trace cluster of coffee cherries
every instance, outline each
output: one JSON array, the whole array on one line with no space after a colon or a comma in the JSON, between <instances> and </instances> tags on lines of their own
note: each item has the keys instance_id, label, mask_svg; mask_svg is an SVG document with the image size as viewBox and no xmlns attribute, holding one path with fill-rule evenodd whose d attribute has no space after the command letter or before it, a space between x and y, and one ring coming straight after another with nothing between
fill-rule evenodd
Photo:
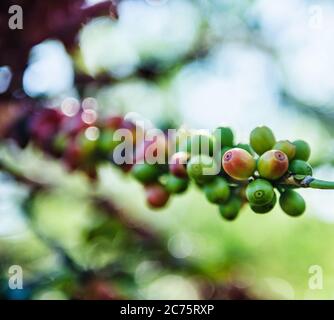
<instances>
[{"instance_id":1,"label":"cluster of coffee cherries","mask_svg":"<svg viewBox=\"0 0 334 320\"><path fill-rule=\"evenodd\" d=\"M250 150L247 151L240 148L233 148L227 151L223 157L223 167L227 175L236 180L242 181L247 179L248 183L245 189L245 196L252 210L257 213L266 213L272 210L275 206L277 201L276 187L280 195L279 200L280 206L284 212L291 216L300 216L305 210L305 202L302 196L290 187L284 184L284 178L292 174L302 180L307 176L312 176L312 168L307 161L310 156L310 148L307 142L302 140L298 140L291 142L287 140L276 141L273 132L266 126L254 128L250 135ZM257 157L253 157L256 152Z\"/></svg>"},{"instance_id":2,"label":"cluster of coffee cherries","mask_svg":"<svg viewBox=\"0 0 334 320\"><path fill-rule=\"evenodd\" d=\"M18 112L19 115L14 118L7 127L0 137L3 139L14 140L22 149L31 144L41 150L45 155L60 160L69 171L80 171L85 173L93 182L97 177L97 168L100 163L105 161L112 162L110 155L116 146L121 142L114 139L114 132L119 129L126 129L135 140L136 134L135 135L136 128L134 124L120 116L111 116L102 120L98 120L96 116L96 112L92 109L78 111L74 116L67 116L59 109L37 108L29 108L23 112ZM125 172L129 170L129 166L125 164L118 166Z\"/></svg>"},{"instance_id":3,"label":"cluster of coffee cherries","mask_svg":"<svg viewBox=\"0 0 334 320\"><path fill-rule=\"evenodd\" d=\"M209 133L196 131L179 139L164 132L153 139L147 140L140 127L120 116L113 116L102 120L92 117L90 110L81 110L75 115L70 117L63 114L60 110L42 108L27 112L15 120L7 130L5 138L12 138L23 148L29 143L36 146L48 155L61 160L69 170L80 170L93 180L97 179L97 169L99 164L108 162L129 173L144 186L147 203L151 208L161 208L165 206L172 195L184 193L192 181L204 193L208 201L218 206L222 217L228 220L234 220L247 202L255 213L266 213L273 209L277 201L277 190L279 194L279 203L284 212L292 216L299 216L305 211L305 201L296 191L281 182L288 175L297 175L303 177L312 175L312 168L307 162L310 155L310 146L302 140L293 141L277 141L269 127L257 127L251 132L249 144L235 144L232 130L227 127L220 127ZM129 136L128 142L133 150L124 163L118 161L123 154L115 151L124 140L114 137L118 129L125 129ZM171 142L175 143L175 149L170 149ZM150 161L152 157L157 161Z\"/></svg>"},{"instance_id":4,"label":"cluster of coffee cherries","mask_svg":"<svg viewBox=\"0 0 334 320\"><path fill-rule=\"evenodd\" d=\"M279 203L283 211L291 216L300 216L305 210L305 200L293 188L285 185L283 179L291 175L301 178L312 175L312 168L307 161L310 155L310 147L304 140L298 140L291 142L287 140L281 141L276 141L273 132L266 126L256 128L251 132L249 144L234 144L234 136L232 130L226 127L219 127L211 134L198 133L186 138L178 147L178 151L170 156L168 168L154 164L143 163L134 165L131 172L136 179L143 183L147 192L148 203L153 207L163 207L167 202L171 194L179 194L185 192L188 187L190 181L194 182L204 193L209 202L218 205L221 216L228 220L235 220L244 204L248 203L255 213L263 214L272 210L275 206L278 198L276 192L280 192Z\"/></svg>"}]
</instances>

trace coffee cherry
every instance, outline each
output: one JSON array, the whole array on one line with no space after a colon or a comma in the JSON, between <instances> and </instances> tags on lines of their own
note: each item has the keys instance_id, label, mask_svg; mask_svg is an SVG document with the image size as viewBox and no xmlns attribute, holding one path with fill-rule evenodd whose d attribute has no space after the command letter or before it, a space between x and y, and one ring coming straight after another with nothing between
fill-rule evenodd
<instances>
[{"instance_id":1,"label":"coffee cherry","mask_svg":"<svg viewBox=\"0 0 334 320\"><path fill-rule=\"evenodd\" d=\"M296 192L292 190L288 190L281 194L279 201L281 207L284 212L291 216L300 216L305 211L306 205L304 200L302 196Z\"/></svg>"},{"instance_id":2,"label":"coffee cherry","mask_svg":"<svg viewBox=\"0 0 334 320\"><path fill-rule=\"evenodd\" d=\"M240 143L236 145L236 147L244 150L248 152L252 155L254 154L254 152L250 145L248 144L246 144Z\"/></svg>"},{"instance_id":3,"label":"coffee cherry","mask_svg":"<svg viewBox=\"0 0 334 320\"><path fill-rule=\"evenodd\" d=\"M193 156L190 160L187 165L187 172L190 178L192 178L196 182L200 184L213 180L215 176L218 172L218 168L215 160L212 158L206 155L196 155L198 156Z\"/></svg>"},{"instance_id":4,"label":"coffee cherry","mask_svg":"<svg viewBox=\"0 0 334 320\"><path fill-rule=\"evenodd\" d=\"M283 152L286 154L290 162L295 156L296 152L296 147L294 144L287 140L281 140L283 141L279 141L274 145L273 149L282 151Z\"/></svg>"},{"instance_id":5,"label":"coffee cherry","mask_svg":"<svg viewBox=\"0 0 334 320\"><path fill-rule=\"evenodd\" d=\"M149 183L157 181L161 173L158 166L154 164L150 164L146 163L140 164L138 163L133 166L131 170L132 175L140 182L146 184L144 183Z\"/></svg>"},{"instance_id":6,"label":"coffee cherry","mask_svg":"<svg viewBox=\"0 0 334 320\"><path fill-rule=\"evenodd\" d=\"M74 299L79 300L112 300L119 299L122 297L118 293L113 286L112 286L104 279L99 278L96 276L91 277L86 277L79 289L75 290Z\"/></svg>"},{"instance_id":7,"label":"coffee cherry","mask_svg":"<svg viewBox=\"0 0 334 320\"><path fill-rule=\"evenodd\" d=\"M182 178L186 178L188 177L187 170L187 163L190 157L190 155L186 152L177 152L171 157L169 163L169 167L170 173L177 177Z\"/></svg>"},{"instance_id":8,"label":"coffee cherry","mask_svg":"<svg viewBox=\"0 0 334 320\"><path fill-rule=\"evenodd\" d=\"M208 200L209 201L213 203L217 203L217 204L226 202L230 196L230 189L229 185L225 179L220 177L216 177L213 181L209 183L204 186L204 191L206 196Z\"/></svg>"},{"instance_id":9,"label":"coffee cherry","mask_svg":"<svg viewBox=\"0 0 334 320\"><path fill-rule=\"evenodd\" d=\"M256 167L256 163L253 157L246 151L242 149L238 148L233 148L225 153L222 161L225 172L231 177L237 180L247 180L251 176L252 176L254 172Z\"/></svg>"},{"instance_id":10,"label":"coffee cherry","mask_svg":"<svg viewBox=\"0 0 334 320\"><path fill-rule=\"evenodd\" d=\"M251 209L256 213L260 214L264 214L270 212L275 206L277 201L277 197L275 193L273 198L268 204L262 205L258 205L250 204Z\"/></svg>"},{"instance_id":11,"label":"coffee cherry","mask_svg":"<svg viewBox=\"0 0 334 320\"><path fill-rule=\"evenodd\" d=\"M213 154L216 149L216 138L212 135L204 133L199 133L201 134L196 134L187 138L183 146L181 147L182 151L185 151L192 155L204 154L207 155L213 155Z\"/></svg>"},{"instance_id":12,"label":"coffee cherry","mask_svg":"<svg viewBox=\"0 0 334 320\"><path fill-rule=\"evenodd\" d=\"M72 140L70 140L67 146L62 158L64 163L68 168L68 169L73 170L77 169L83 162L83 156L81 150L76 142Z\"/></svg>"},{"instance_id":13,"label":"coffee cherry","mask_svg":"<svg viewBox=\"0 0 334 320\"><path fill-rule=\"evenodd\" d=\"M275 194L274 189L270 182L266 180L262 179L257 179L249 183L249 184L246 189L246 197L247 199L250 203L252 205L262 206L267 204L271 202Z\"/></svg>"},{"instance_id":14,"label":"coffee cherry","mask_svg":"<svg viewBox=\"0 0 334 320\"><path fill-rule=\"evenodd\" d=\"M274 145L276 141L273 133L270 128L266 127L267 126L263 126L261 127L257 127L253 129L250 135L250 144L253 149L258 155L262 155L265 152L273 148Z\"/></svg>"},{"instance_id":15,"label":"coffee cherry","mask_svg":"<svg viewBox=\"0 0 334 320\"><path fill-rule=\"evenodd\" d=\"M85 131L90 125L82 121L82 113L80 112L75 115L75 116L67 118L65 119L67 120L62 123L60 130L64 133L74 138L75 137L79 134Z\"/></svg>"},{"instance_id":16,"label":"coffee cherry","mask_svg":"<svg viewBox=\"0 0 334 320\"><path fill-rule=\"evenodd\" d=\"M172 175L168 175L166 178L165 184L164 184L167 191L171 194L177 194L182 193L187 190L189 181L187 180L189 179L179 178Z\"/></svg>"},{"instance_id":17,"label":"coffee cherry","mask_svg":"<svg viewBox=\"0 0 334 320\"><path fill-rule=\"evenodd\" d=\"M130 163L124 163L120 165L119 164L119 169L123 171L125 173L126 173L130 172L134 165Z\"/></svg>"},{"instance_id":18,"label":"coffee cherry","mask_svg":"<svg viewBox=\"0 0 334 320\"><path fill-rule=\"evenodd\" d=\"M238 215L240 211L242 204L240 199L236 197L232 197L228 202L219 206L219 211L222 217L227 220L231 221L235 219Z\"/></svg>"},{"instance_id":19,"label":"coffee cherry","mask_svg":"<svg viewBox=\"0 0 334 320\"><path fill-rule=\"evenodd\" d=\"M124 121L124 118L120 116L114 116L107 118L105 121L105 127L109 129L116 130L122 128L122 125Z\"/></svg>"},{"instance_id":20,"label":"coffee cherry","mask_svg":"<svg viewBox=\"0 0 334 320\"><path fill-rule=\"evenodd\" d=\"M296 149L295 159L303 160L306 161L309 159L311 151L310 147L308 143L302 140L297 140L292 143L295 145Z\"/></svg>"},{"instance_id":21,"label":"coffee cherry","mask_svg":"<svg viewBox=\"0 0 334 320\"><path fill-rule=\"evenodd\" d=\"M217 141L220 141L220 148L225 147L233 147L234 143L234 135L232 130L228 127L219 127L217 128L216 128L213 134L216 137Z\"/></svg>"},{"instance_id":22,"label":"coffee cherry","mask_svg":"<svg viewBox=\"0 0 334 320\"><path fill-rule=\"evenodd\" d=\"M258 159L257 168L259 173L261 177L271 180L275 180L283 176L287 172L289 163L288 159L285 153L281 151L277 150L271 150L266 152Z\"/></svg>"},{"instance_id":23,"label":"coffee cherry","mask_svg":"<svg viewBox=\"0 0 334 320\"><path fill-rule=\"evenodd\" d=\"M98 175L97 168L93 165L87 165L87 164L80 169L84 172L91 182L93 182L97 181L98 177Z\"/></svg>"},{"instance_id":24,"label":"coffee cherry","mask_svg":"<svg viewBox=\"0 0 334 320\"><path fill-rule=\"evenodd\" d=\"M146 199L149 206L153 208L161 208L165 206L169 199L170 195L163 186L157 183L155 184L148 185L145 187L146 195Z\"/></svg>"},{"instance_id":25,"label":"coffee cherry","mask_svg":"<svg viewBox=\"0 0 334 320\"><path fill-rule=\"evenodd\" d=\"M114 138L114 131L110 129L107 129L102 131L99 138L97 143L97 147L99 151L102 155L108 155L122 142L120 141L116 141Z\"/></svg>"},{"instance_id":26,"label":"coffee cherry","mask_svg":"<svg viewBox=\"0 0 334 320\"><path fill-rule=\"evenodd\" d=\"M93 156L95 153L97 145L97 141L88 139L85 135L84 133L80 133L76 138L75 141L80 149L83 157L86 159Z\"/></svg>"},{"instance_id":27,"label":"coffee cherry","mask_svg":"<svg viewBox=\"0 0 334 320\"><path fill-rule=\"evenodd\" d=\"M308 176L306 175L312 176L313 172L311 165L306 162L302 160L294 160L290 163L289 167L289 171L294 174L297 175L301 175Z\"/></svg>"},{"instance_id":28,"label":"coffee cherry","mask_svg":"<svg viewBox=\"0 0 334 320\"><path fill-rule=\"evenodd\" d=\"M41 147L50 147L49 142L58 132L63 120L63 116L58 110L52 109L41 109L40 111L32 114L29 123L29 128L30 134L33 139L35 143Z\"/></svg>"},{"instance_id":29,"label":"coffee cherry","mask_svg":"<svg viewBox=\"0 0 334 320\"><path fill-rule=\"evenodd\" d=\"M55 154L59 155L64 153L69 143L69 139L67 135L60 133L56 135L53 141L53 149L55 153Z\"/></svg>"}]
</instances>

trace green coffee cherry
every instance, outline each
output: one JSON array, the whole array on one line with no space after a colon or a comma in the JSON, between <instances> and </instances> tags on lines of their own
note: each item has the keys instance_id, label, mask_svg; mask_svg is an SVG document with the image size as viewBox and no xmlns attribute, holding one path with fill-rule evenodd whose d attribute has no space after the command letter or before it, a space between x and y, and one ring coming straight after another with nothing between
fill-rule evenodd
<instances>
[{"instance_id":1,"label":"green coffee cherry","mask_svg":"<svg viewBox=\"0 0 334 320\"><path fill-rule=\"evenodd\" d=\"M206 155L196 155L198 156L193 156L189 161L187 165L187 172L190 178L191 178L197 182L198 184L202 184L209 181L213 180L215 176L218 172L218 169L216 161L212 158Z\"/></svg>"},{"instance_id":2,"label":"green coffee cherry","mask_svg":"<svg viewBox=\"0 0 334 320\"><path fill-rule=\"evenodd\" d=\"M196 134L190 137L187 137L185 144L181 149L186 152L187 152L192 155L200 155L198 154L212 155L216 149L216 139L213 135L202 133L198 134Z\"/></svg>"},{"instance_id":3,"label":"green coffee cherry","mask_svg":"<svg viewBox=\"0 0 334 320\"><path fill-rule=\"evenodd\" d=\"M282 141L278 141L274 146L273 149L282 151L283 152L286 154L290 162L295 156L296 152L296 147L294 144L287 140L280 140Z\"/></svg>"},{"instance_id":4,"label":"green coffee cherry","mask_svg":"<svg viewBox=\"0 0 334 320\"><path fill-rule=\"evenodd\" d=\"M275 193L273 198L268 204L262 205L256 205L250 204L251 209L256 213L260 214L264 214L270 212L275 206L277 201L277 197Z\"/></svg>"},{"instance_id":5,"label":"green coffee cherry","mask_svg":"<svg viewBox=\"0 0 334 320\"><path fill-rule=\"evenodd\" d=\"M287 172L289 163L288 159L285 153L281 151L277 150L271 150L266 152L258 159L257 166L258 171L261 177L271 180L275 180L283 176Z\"/></svg>"},{"instance_id":6,"label":"green coffee cherry","mask_svg":"<svg viewBox=\"0 0 334 320\"><path fill-rule=\"evenodd\" d=\"M121 142L114 139L114 131L110 129L105 129L107 130L102 131L99 138L97 142L97 147L100 153L107 155L111 153Z\"/></svg>"},{"instance_id":7,"label":"green coffee cherry","mask_svg":"<svg viewBox=\"0 0 334 320\"><path fill-rule=\"evenodd\" d=\"M209 183L204 186L204 191L207 198L209 202L220 204L218 203L223 203L227 201L230 195L230 189L229 185L225 179L220 177L216 177L213 181Z\"/></svg>"},{"instance_id":8,"label":"green coffee cherry","mask_svg":"<svg viewBox=\"0 0 334 320\"><path fill-rule=\"evenodd\" d=\"M309 159L311 151L310 147L308 143L302 140L297 140L292 143L295 145L296 149L295 159L303 160L306 161Z\"/></svg>"},{"instance_id":9,"label":"green coffee cherry","mask_svg":"<svg viewBox=\"0 0 334 320\"><path fill-rule=\"evenodd\" d=\"M242 204L240 199L236 197L232 197L228 202L219 206L219 210L222 217L227 220L231 221L235 219L238 215L240 211Z\"/></svg>"},{"instance_id":10,"label":"green coffee cherry","mask_svg":"<svg viewBox=\"0 0 334 320\"><path fill-rule=\"evenodd\" d=\"M220 144L221 142L220 148L227 147L233 147L234 143L234 135L232 130L228 127L220 127L216 128L213 134L217 139L218 142L220 137Z\"/></svg>"},{"instance_id":11,"label":"green coffee cherry","mask_svg":"<svg viewBox=\"0 0 334 320\"><path fill-rule=\"evenodd\" d=\"M276 141L273 133L270 128L266 127L267 126L263 126L261 127L257 127L253 129L250 135L250 144L254 151L259 155L261 155L265 152L271 149L274 145Z\"/></svg>"},{"instance_id":12,"label":"green coffee cherry","mask_svg":"<svg viewBox=\"0 0 334 320\"><path fill-rule=\"evenodd\" d=\"M145 184L157 181L161 173L161 172L158 166L154 164L150 164L146 163L140 164L138 163L133 166L131 170L132 175L140 182Z\"/></svg>"},{"instance_id":13,"label":"green coffee cherry","mask_svg":"<svg viewBox=\"0 0 334 320\"><path fill-rule=\"evenodd\" d=\"M288 190L281 194L279 201L281 207L283 211L289 215L294 217L299 216L305 211L306 206L305 201L301 195L295 191L293 190Z\"/></svg>"},{"instance_id":14,"label":"green coffee cherry","mask_svg":"<svg viewBox=\"0 0 334 320\"><path fill-rule=\"evenodd\" d=\"M289 165L289 171L294 174L297 175L312 176L313 172L311 165L306 162L302 160L293 160Z\"/></svg>"},{"instance_id":15,"label":"green coffee cherry","mask_svg":"<svg viewBox=\"0 0 334 320\"><path fill-rule=\"evenodd\" d=\"M262 206L267 204L271 202L274 197L275 194L274 189L271 183L266 180L262 179L256 179L249 184L246 189L246 197L247 199L250 203L252 205Z\"/></svg>"},{"instance_id":16,"label":"green coffee cherry","mask_svg":"<svg viewBox=\"0 0 334 320\"><path fill-rule=\"evenodd\" d=\"M92 157L95 153L97 146L97 141L88 139L84 134L79 134L76 138L76 142L81 152L83 158L88 159L86 158Z\"/></svg>"},{"instance_id":17,"label":"green coffee cherry","mask_svg":"<svg viewBox=\"0 0 334 320\"><path fill-rule=\"evenodd\" d=\"M168 175L166 178L165 185L166 190L170 193L173 194L177 194L182 193L187 190L188 186L188 179L179 178L172 175Z\"/></svg>"},{"instance_id":18,"label":"green coffee cherry","mask_svg":"<svg viewBox=\"0 0 334 320\"><path fill-rule=\"evenodd\" d=\"M256 163L254 158L246 151L242 149L238 148L233 148L226 152L223 157L222 161L224 170L229 176L237 180L247 180L251 176L252 176L254 172L256 167Z\"/></svg>"},{"instance_id":19,"label":"green coffee cherry","mask_svg":"<svg viewBox=\"0 0 334 320\"><path fill-rule=\"evenodd\" d=\"M56 152L61 154L62 153L65 151L67 146L68 146L69 142L69 137L65 134L60 133L56 135L53 142L53 148Z\"/></svg>"}]
</instances>

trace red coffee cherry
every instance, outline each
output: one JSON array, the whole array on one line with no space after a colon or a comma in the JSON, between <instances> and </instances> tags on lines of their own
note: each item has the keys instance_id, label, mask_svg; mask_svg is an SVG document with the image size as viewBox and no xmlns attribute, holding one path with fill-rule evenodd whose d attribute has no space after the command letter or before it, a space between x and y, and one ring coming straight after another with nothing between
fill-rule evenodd
<instances>
[{"instance_id":1,"label":"red coffee cherry","mask_svg":"<svg viewBox=\"0 0 334 320\"><path fill-rule=\"evenodd\" d=\"M186 152L177 152L170 158L169 163L169 169L171 174L175 176L180 178L184 178L188 177L187 170L187 163L190 157L190 155Z\"/></svg>"},{"instance_id":2,"label":"red coffee cherry","mask_svg":"<svg viewBox=\"0 0 334 320\"><path fill-rule=\"evenodd\" d=\"M39 112L34 113L30 119L29 126L30 134L33 140L36 144L42 148L47 150L51 147L50 143L56 135L60 128L61 124L63 120L63 115L56 110L52 109L43 109Z\"/></svg>"},{"instance_id":3,"label":"red coffee cherry","mask_svg":"<svg viewBox=\"0 0 334 320\"><path fill-rule=\"evenodd\" d=\"M286 173L288 169L289 163L287 155L283 152L278 150L271 150L264 153L258 160L257 168L259 173L261 177L271 180L275 180L281 177Z\"/></svg>"},{"instance_id":4,"label":"red coffee cherry","mask_svg":"<svg viewBox=\"0 0 334 320\"><path fill-rule=\"evenodd\" d=\"M121 128L124 121L124 118L119 116L112 116L105 120L105 127L114 130L116 130Z\"/></svg>"},{"instance_id":5,"label":"red coffee cherry","mask_svg":"<svg viewBox=\"0 0 334 320\"><path fill-rule=\"evenodd\" d=\"M165 206L169 199L170 195L162 185L157 183L158 184L153 184L145 186L146 195L146 199L148 204L151 208L161 208Z\"/></svg>"},{"instance_id":6,"label":"red coffee cherry","mask_svg":"<svg viewBox=\"0 0 334 320\"><path fill-rule=\"evenodd\" d=\"M256 168L256 164L255 160L248 152L243 149L239 148L234 148L227 151L224 155L222 161L224 170L228 175L237 180L247 180L251 176L252 176Z\"/></svg>"},{"instance_id":7,"label":"red coffee cherry","mask_svg":"<svg viewBox=\"0 0 334 320\"><path fill-rule=\"evenodd\" d=\"M74 139L68 143L68 144L65 151L64 152L62 160L69 170L74 170L79 168L80 166L84 161L84 157L81 149Z\"/></svg>"}]
</instances>

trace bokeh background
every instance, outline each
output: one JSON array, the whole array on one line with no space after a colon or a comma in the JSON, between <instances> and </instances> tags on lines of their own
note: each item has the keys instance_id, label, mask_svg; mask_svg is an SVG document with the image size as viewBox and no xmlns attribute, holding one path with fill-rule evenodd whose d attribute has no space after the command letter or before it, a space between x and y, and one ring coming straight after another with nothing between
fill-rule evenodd
<instances>
[{"instance_id":1,"label":"bokeh background","mask_svg":"<svg viewBox=\"0 0 334 320\"><path fill-rule=\"evenodd\" d=\"M133 178L106 165L100 166L98 183L93 186L83 174L67 172L59 161L51 160L31 146L21 150L10 143L1 141L0 157L30 178L50 184L52 188L39 194L28 208L29 188L4 172L0 174L0 294L3 299L61 299L84 298L174 299L334 299L334 212L332 191L302 190L307 203L307 211L302 217L294 219L285 215L278 206L269 215L257 216L246 206L237 220L231 223L221 219L215 206L208 203L194 186L185 194L173 199L165 209L153 211L146 206L143 189ZM291 0L226 1L222 0L125 0L118 3L119 20L108 17L97 17L84 24L77 35L78 47L68 50L67 44L51 36L29 49L29 62L23 73L23 88L28 97L45 101L57 109L66 98L79 99L93 97L97 99L99 117L117 114L140 114L155 124L168 123L191 128L212 129L219 125L231 126L239 142L247 142L249 133L255 126L264 124L272 128L278 139L305 139L312 147L311 163L318 178L334 179L334 59L334 5L333 1ZM24 273L24 290L8 290L8 268L12 265L21 265ZM322 267L323 289L313 290L309 287L310 268L315 265ZM13 70L0 60L0 92L6 94ZM110 208L92 201L92 197L102 197L111 201L115 207ZM2 50L20 50L20 43L2 44ZM78 79L86 76L91 79L81 86ZM88 5L96 5L97 1L86 1Z\"/></svg>"}]
</instances>

